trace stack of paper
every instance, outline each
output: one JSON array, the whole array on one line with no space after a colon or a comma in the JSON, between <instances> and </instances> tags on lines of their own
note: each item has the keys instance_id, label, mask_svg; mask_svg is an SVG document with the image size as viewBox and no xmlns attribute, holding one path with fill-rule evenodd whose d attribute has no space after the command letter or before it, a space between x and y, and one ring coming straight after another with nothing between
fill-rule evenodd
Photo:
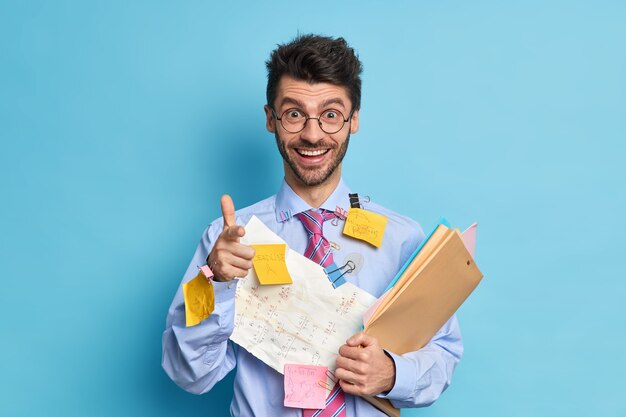
<instances>
[{"instance_id":1,"label":"stack of paper","mask_svg":"<svg viewBox=\"0 0 626 417\"><path fill-rule=\"evenodd\" d=\"M466 231L466 236L462 236L457 229L453 230L441 223L407 263L393 285L364 316L364 328L366 333L376 337L384 348L397 354L401 354L419 349L426 345L435 334L455 312L479 283L482 275L468 249L473 252L475 233L475 224ZM368 396L367 399L389 415L399 415L399 410L395 409L389 401Z\"/></svg>"}]
</instances>

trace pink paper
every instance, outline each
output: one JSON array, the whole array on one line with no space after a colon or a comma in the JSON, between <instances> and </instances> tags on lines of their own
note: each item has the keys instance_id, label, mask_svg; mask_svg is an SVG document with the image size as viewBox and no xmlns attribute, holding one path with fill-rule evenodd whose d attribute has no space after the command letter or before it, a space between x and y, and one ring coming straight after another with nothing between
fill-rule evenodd
<instances>
[{"instance_id":1,"label":"pink paper","mask_svg":"<svg viewBox=\"0 0 626 417\"><path fill-rule=\"evenodd\" d=\"M466 229L462 234L462 239L466 248L472 257L474 259L476 243L477 223L474 223Z\"/></svg>"},{"instance_id":2,"label":"pink paper","mask_svg":"<svg viewBox=\"0 0 626 417\"><path fill-rule=\"evenodd\" d=\"M366 311L363 315L364 328L365 327L369 324L369 321L374 313L382 302L385 297L383 296L387 293L385 293L369 308Z\"/></svg>"},{"instance_id":3,"label":"pink paper","mask_svg":"<svg viewBox=\"0 0 626 417\"><path fill-rule=\"evenodd\" d=\"M284 371L284 385L285 393L284 406L297 408L320 409L325 408L325 403L327 392L325 387L327 380L326 374L327 370L327 366L300 365L298 364L285 364Z\"/></svg>"}]
</instances>

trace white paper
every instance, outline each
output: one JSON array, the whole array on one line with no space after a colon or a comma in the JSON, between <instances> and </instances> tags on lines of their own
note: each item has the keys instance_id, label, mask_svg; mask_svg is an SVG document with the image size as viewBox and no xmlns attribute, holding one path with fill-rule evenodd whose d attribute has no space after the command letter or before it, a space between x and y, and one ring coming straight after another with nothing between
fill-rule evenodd
<instances>
[{"instance_id":1,"label":"white paper","mask_svg":"<svg viewBox=\"0 0 626 417\"><path fill-rule=\"evenodd\" d=\"M334 289L321 266L287 247L286 254L286 265L294 283L287 285L260 285L253 269L238 283L235 306L235 327L230 339L282 374L285 363L291 363L327 366L331 372L335 370L338 350L350 336L361 330L363 313L376 299L370 294L348 282ZM253 216L245 227L246 231L242 244L272 244L285 242L262 223L257 217Z\"/></svg>"}]
</instances>

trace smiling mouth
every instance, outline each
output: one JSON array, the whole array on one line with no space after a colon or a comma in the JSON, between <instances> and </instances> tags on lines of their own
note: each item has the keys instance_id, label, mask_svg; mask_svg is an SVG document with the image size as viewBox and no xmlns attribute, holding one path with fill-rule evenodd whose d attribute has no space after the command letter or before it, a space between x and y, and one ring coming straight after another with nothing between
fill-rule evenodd
<instances>
[{"instance_id":1,"label":"smiling mouth","mask_svg":"<svg viewBox=\"0 0 626 417\"><path fill-rule=\"evenodd\" d=\"M303 149L296 149L296 152L300 155L306 157L315 157L320 156L325 154L330 150L328 149L311 150Z\"/></svg>"}]
</instances>

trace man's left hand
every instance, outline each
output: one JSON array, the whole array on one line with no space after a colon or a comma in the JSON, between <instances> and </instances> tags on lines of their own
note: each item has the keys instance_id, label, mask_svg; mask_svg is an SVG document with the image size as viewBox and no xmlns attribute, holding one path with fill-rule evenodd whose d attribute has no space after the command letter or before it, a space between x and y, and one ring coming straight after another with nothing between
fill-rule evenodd
<instances>
[{"instance_id":1,"label":"man's left hand","mask_svg":"<svg viewBox=\"0 0 626 417\"><path fill-rule=\"evenodd\" d=\"M347 393L354 395L373 395L391 390L395 382L395 365L393 361L383 350L376 338L361 332L349 338L339 350L339 356L336 362L337 367L335 374L338 379L342 389Z\"/></svg>"}]
</instances>

